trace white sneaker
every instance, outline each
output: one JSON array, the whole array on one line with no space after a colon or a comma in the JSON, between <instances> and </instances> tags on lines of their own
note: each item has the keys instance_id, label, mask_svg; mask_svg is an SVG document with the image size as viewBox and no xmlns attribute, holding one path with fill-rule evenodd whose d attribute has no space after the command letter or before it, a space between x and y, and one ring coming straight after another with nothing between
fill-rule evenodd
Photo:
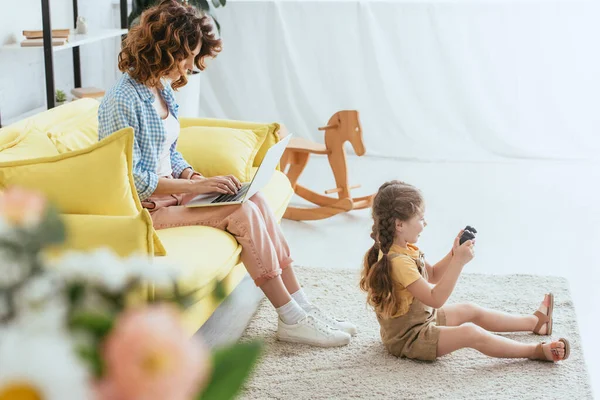
<instances>
[{"instance_id":1,"label":"white sneaker","mask_svg":"<svg viewBox=\"0 0 600 400\"><path fill-rule=\"evenodd\" d=\"M289 325L284 323L280 318L278 324L277 339L281 341L307 344L315 346L326 347L334 347L347 345L351 338L349 334L339 330L333 329L323 322L308 314L305 318L301 319L298 323Z\"/></svg>"},{"instance_id":2,"label":"white sneaker","mask_svg":"<svg viewBox=\"0 0 600 400\"><path fill-rule=\"evenodd\" d=\"M331 327L342 331L347 333L352 336L355 336L357 333L357 327L349 322L330 317L317 307L312 305L305 310L308 314L325 323Z\"/></svg>"}]
</instances>

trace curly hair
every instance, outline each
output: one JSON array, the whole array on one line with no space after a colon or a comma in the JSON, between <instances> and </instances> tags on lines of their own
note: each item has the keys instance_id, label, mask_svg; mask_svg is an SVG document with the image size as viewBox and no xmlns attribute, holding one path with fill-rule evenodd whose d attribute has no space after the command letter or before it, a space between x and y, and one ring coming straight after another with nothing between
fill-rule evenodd
<instances>
[{"instance_id":1,"label":"curly hair","mask_svg":"<svg viewBox=\"0 0 600 400\"><path fill-rule=\"evenodd\" d=\"M367 293L367 302L374 307L376 312L384 317L388 318L397 313L400 305L395 297L391 271L391 265L388 254L395 238L396 220L407 221L423 210L424 200L420 191L412 185L399 181L391 181L383 184L379 189L373 201L372 212L373 223L371 237L374 241L374 245L368 250L364 257L360 283L360 288ZM378 260L380 249L383 254L382 258Z\"/></svg>"},{"instance_id":2,"label":"curly hair","mask_svg":"<svg viewBox=\"0 0 600 400\"><path fill-rule=\"evenodd\" d=\"M163 0L156 6L150 8L142 13L139 25L132 28L128 33L119 56L118 66L120 71L126 72L137 81L151 87L158 87L162 89L161 78L166 76L176 68L182 76L171 84L174 90L187 85L186 71L183 71L179 64L191 55L198 45L202 46L199 53L193 61L199 70L205 70L204 58L209 57L215 57L221 50L221 40L216 37L212 19L208 16L202 14L193 6L180 4L177 0Z\"/></svg>"}]
</instances>

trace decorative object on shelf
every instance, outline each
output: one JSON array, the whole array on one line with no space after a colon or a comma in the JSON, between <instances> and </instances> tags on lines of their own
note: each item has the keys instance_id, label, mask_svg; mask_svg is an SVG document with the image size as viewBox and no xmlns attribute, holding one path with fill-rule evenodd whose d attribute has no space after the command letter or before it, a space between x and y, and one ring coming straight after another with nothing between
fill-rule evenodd
<instances>
[{"instance_id":1,"label":"decorative object on shelf","mask_svg":"<svg viewBox=\"0 0 600 400\"><path fill-rule=\"evenodd\" d=\"M214 16L211 12L212 10L226 5L226 0L179 0L184 4L193 6L202 11L213 19L218 32L220 32L220 25ZM136 26L139 22L139 18L144 11L149 8L160 3L161 0L133 0L133 4L132 11L128 18L129 27Z\"/></svg>"},{"instance_id":2,"label":"decorative object on shelf","mask_svg":"<svg viewBox=\"0 0 600 400\"><path fill-rule=\"evenodd\" d=\"M295 220L315 220L327 218L337 214L355 209L361 209L371 207L374 195L352 198L349 191L361 185L350 186L348 182L346 155L344 148L344 143L349 140L357 156L365 155L365 149L362 137L362 130L358 110L344 110L335 113L329 120L328 125L317 129L325 131L325 144L318 144L302 138L292 138L286 149L282 158L281 167L284 172L289 165L286 173L297 195L317 205L317 207L308 208L304 207L288 207L283 218ZM325 191L324 196L298 184L297 180L307 164L311 154L327 155L336 183L336 188ZM336 193L338 198L333 198L325 195Z\"/></svg>"},{"instance_id":3,"label":"decorative object on shelf","mask_svg":"<svg viewBox=\"0 0 600 400\"><path fill-rule=\"evenodd\" d=\"M65 92L61 90L56 90L55 100L56 100L57 105L61 105L63 104L67 101L67 97Z\"/></svg>"},{"instance_id":4,"label":"decorative object on shelf","mask_svg":"<svg viewBox=\"0 0 600 400\"><path fill-rule=\"evenodd\" d=\"M88 25L86 19L82 16L78 16L76 26L76 30L77 34L87 34L88 32Z\"/></svg>"},{"instance_id":5,"label":"decorative object on shelf","mask_svg":"<svg viewBox=\"0 0 600 400\"><path fill-rule=\"evenodd\" d=\"M0 331L0 399L89 399L105 400L128 399L234 399L261 352L262 343L255 341L236 344L210 352L197 334L190 339L185 333L179 309L195 302L192 295L183 294L175 281L179 271L174 267L143 256L120 258L111 251L104 249L88 252L68 252L47 257L47 250L64 242L66 235L63 219L40 193L12 187L0 194ZM145 292L149 280L159 289L151 303L139 302L140 294ZM172 290L171 298L163 298L158 292Z\"/></svg>"},{"instance_id":6,"label":"decorative object on shelf","mask_svg":"<svg viewBox=\"0 0 600 400\"><path fill-rule=\"evenodd\" d=\"M84 88L75 88L71 90L71 94L77 98L100 98L104 96L105 94L105 90L99 88L93 87L86 87Z\"/></svg>"}]
</instances>

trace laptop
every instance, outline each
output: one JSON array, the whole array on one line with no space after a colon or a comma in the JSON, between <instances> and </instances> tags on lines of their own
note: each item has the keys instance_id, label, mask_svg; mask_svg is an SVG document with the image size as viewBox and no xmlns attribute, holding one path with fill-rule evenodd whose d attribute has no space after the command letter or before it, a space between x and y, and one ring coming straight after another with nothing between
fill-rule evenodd
<instances>
[{"instance_id":1,"label":"laptop","mask_svg":"<svg viewBox=\"0 0 600 400\"><path fill-rule=\"evenodd\" d=\"M242 204L263 188L271 179L274 172L287 146L292 135L289 134L277 143L269 148L259 166L251 182L243 183L241 187L236 194L201 194L195 197L185 205L188 207L203 207L238 204Z\"/></svg>"}]
</instances>

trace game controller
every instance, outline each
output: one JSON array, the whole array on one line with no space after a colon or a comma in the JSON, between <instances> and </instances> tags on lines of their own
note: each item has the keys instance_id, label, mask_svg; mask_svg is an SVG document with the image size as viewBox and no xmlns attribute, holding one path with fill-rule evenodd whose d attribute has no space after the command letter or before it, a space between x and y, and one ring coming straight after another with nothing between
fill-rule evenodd
<instances>
[{"instance_id":1,"label":"game controller","mask_svg":"<svg viewBox=\"0 0 600 400\"><path fill-rule=\"evenodd\" d=\"M466 241L475 239L475 235L478 231L476 229L470 226L466 226L459 240L459 245L461 245Z\"/></svg>"}]
</instances>

